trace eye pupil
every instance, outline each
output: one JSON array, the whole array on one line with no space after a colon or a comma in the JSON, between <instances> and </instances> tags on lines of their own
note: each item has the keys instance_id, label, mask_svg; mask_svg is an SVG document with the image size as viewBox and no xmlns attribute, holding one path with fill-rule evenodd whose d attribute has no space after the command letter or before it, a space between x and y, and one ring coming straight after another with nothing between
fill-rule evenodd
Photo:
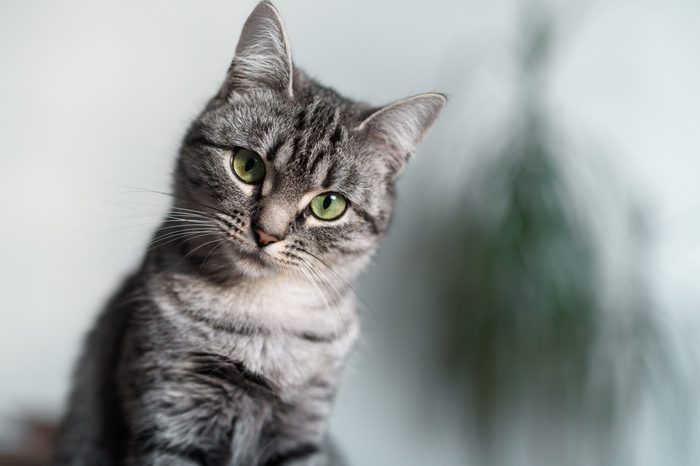
<instances>
[{"instance_id":1,"label":"eye pupil","mask_svg":"<svg viewBox=\"0 0 700 466\"><path fill-rule=\"evenodd\" d=\"M252 170L256 163L256 160L252 157L250 157L245 163L245 164L244 168L246 172Z\"/></svg>"},{"instance_id":2,"label":"eye pupil","mask_svg":"<svg viewBox=\"0 0 700 466\"><path fill-rule=\"evenodd\" d=\"M327 210L331 205L334 199L334 196L332 195L328 195L324 198L323 203L323 208Z\"/></svg>"}]
</instances>

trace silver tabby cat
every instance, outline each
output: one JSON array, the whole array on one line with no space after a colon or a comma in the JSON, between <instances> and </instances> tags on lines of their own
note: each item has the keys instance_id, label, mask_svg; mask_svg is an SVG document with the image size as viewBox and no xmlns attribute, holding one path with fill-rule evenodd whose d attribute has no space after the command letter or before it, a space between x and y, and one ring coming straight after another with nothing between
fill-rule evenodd
<instances>
[{"instance_id":1,"label":"silver tabby cat","mask_svg":"<svg viewBox=\"0 0 700 466\"><path fill-rule=\"evenodd\" d=\"M326 465L335 461L326 438L327 420L344 362L358 334L358 321L349 284L369 261L390 223L396 178L443 107L445 96L433 93L414 96L381 108L353 102L312 80L292 64L288 40L277 10L268 2L259 3L245 24L223 86L186 133L177 161L172 206L142 264L110 301L87 339L60 434L54 465L129 465Z\"/></svg>"}]
</instances>

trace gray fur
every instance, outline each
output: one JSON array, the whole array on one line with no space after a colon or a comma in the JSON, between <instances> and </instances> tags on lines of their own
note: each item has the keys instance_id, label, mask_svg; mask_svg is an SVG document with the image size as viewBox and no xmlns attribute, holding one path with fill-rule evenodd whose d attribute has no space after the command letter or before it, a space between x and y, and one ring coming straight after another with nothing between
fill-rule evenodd
<instances>
[{"instance_id":1,"label":"gray fur","mask_svg":"<svg viewBox=\"0 0 700 466\"><path fill-rule=\"evenodd\" d=\"M246 23L224 85L187 132L177 160L172 209L160 226L139 270L132 275L109 303L86 341L59 441L54 465L324 465L332 462L326 435L326 422L346 356L358 334L358 322L349 285L367 263L390 223L395 178L446 102L439 93L416 96L380 109L348 100L308 78L292 64L285 30L273 5L260 2ZM244 147L261 155L268 173L262 186L245 185L231 172L230 161L235 147ZM321 221L309 215L308 203L315 193L337 191L349 199L349 209L336 221ZM252 232L253 225L283 240L263 248L257 246Z\"/></svg>"}]
</instances>

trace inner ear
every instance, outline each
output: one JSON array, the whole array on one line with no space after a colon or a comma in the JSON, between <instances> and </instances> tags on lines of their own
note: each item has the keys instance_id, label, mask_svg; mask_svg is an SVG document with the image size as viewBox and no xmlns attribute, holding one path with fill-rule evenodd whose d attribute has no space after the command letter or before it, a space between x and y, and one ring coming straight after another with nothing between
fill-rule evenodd
<instances>
[{"instance_id":1,"label":"inner ear","mask_svg":"<svg viewBox=\"0 0 700 466\"><path fill-rule=\"evenodd\" d=\"M244 24L237 46L235 56L229 69L223 91L229 96L231 92L255 89L270 89L285 93L291 97L293 93L292 87L293 68L290 47L285 28L278 10L270 2L264 1L257 5Z\"/></svg>"},{"instance_id":2,"label":"inner ear","mask_svg":"<svg viewBox=\"0 0 700 466\"><path fill-rule=\"evenodd\" d=\"M377 110L371 114L357 127L356 131L365 132L367 140L377 151L394 174L398 175L405 165L410 156L435 122L446 101L446 97L438 93L426 93L400 100Z\"/></svg>"}]
</instances>

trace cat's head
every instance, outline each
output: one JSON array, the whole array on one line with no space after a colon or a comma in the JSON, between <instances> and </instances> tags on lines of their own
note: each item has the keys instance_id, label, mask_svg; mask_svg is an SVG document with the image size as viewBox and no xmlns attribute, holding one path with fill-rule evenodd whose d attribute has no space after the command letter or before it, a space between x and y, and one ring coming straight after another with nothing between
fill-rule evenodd
<instances>
[{"instance_id":1,"label":"cat's head","mask_svg":"<svg viewBox=\"0 0 700 466\"><path fill-rule=\"evenodd\" d=\"M349 278L365 264L389 226L393 207L395 182L417 145L435 121L445 102L445 96L435 93L418 95L378 108L345 99L330 89L319 85L293 66L287 36L278 12L269 2L262 2L255 8L243 28L232 64L222 87L191 127L182 146L176 172L176 203L173 216L187 222L187 217L197 224L190 211L204 212L216 226L217 233L189 236L187 241L194 260L217 262L222 267L251 277L292 269L304 272L329 267Z\"/></svg>"}]
</instances>

